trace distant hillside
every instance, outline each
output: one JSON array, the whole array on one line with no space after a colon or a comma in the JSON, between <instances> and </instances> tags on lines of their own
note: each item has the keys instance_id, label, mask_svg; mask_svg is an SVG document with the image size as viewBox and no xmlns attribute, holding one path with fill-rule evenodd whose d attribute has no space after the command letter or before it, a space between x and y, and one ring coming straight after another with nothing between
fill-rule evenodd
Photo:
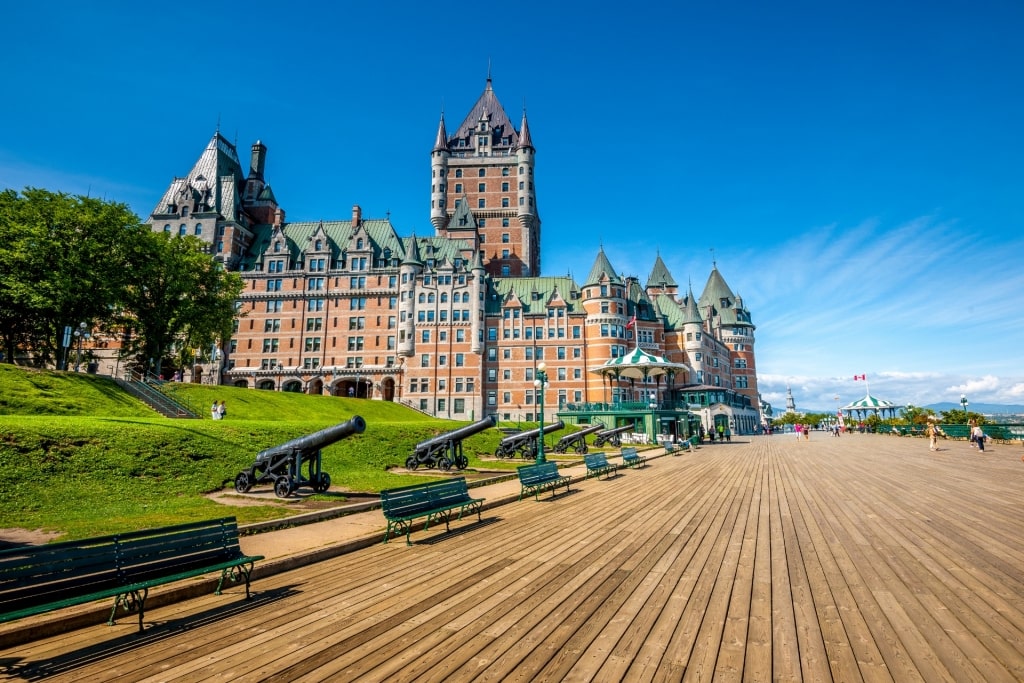
<instances>
[{"instance_id":1,"label":"distant hillside","mask_svg":"<svg viewBox=\"0 0 1024 683\"><path fill-rule=\"evenodd\" d=\"M969 402L968 407L968 411L988 415L1011 414L1024 414L1024 405L1014 404L999 404L977 403ZM953 410L961 410L962 406L958 403L946 402L925 405L924 407L939 412Z\"/></svg>"}]
</instances>

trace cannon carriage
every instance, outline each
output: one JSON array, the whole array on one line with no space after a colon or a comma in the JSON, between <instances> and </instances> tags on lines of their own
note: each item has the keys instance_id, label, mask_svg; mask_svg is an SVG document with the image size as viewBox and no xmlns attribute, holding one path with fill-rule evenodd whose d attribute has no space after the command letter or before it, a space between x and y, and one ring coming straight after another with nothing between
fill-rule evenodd
<instances>
[{"instance_id":1,"label":"cannon carriage","mask_svg":"<svg viewBox=\"0 0 1024 683\"><path fill-rule=\"evenodd\" d=\"M349 436L365 431L366 423L362 417L354 416L350 420L264 450L259 452L252 466L236 475L234 484L237 492L246 493L255 485L272 483L275 496L286 498L301 486L308 486L318 493L328 491L331 482L329 474L322 469L321 449Z\"/></svg>"},{"instance_id":2,"label":"cannon carriage","mask_svg":"<svg viewBox=\"0 0 1024 683\"><path fill-rule=\"evenodd\" d=\"M497 421L496 417L492 415L469 425L436 436L416 444L414 451L406 460L405 465L408 470L415 470L419 467L436 468L447 471L454 467L461 470L468 466L468 459L463 453L463 440L484 430L495 425Z\"/></svg>"},{"instance_id":3,"label":"cannon carriage","mask_svg":"<svg viewBox=\"0 0 1024 683\"><path fill-rule=\"evenodd\" d=\"M566 453L571 447L576 453L585 454L588 452L588 446L586 442L586 436L605 429L604 424L594 424L574 433L562 437L551 450L556 453Z\"/></svg>"},{"instance_id":4,"label":"cannon carriage","mask_svg":"<svg viewBox=\"0 0 1024 683\"><path fill-rule=\"evenodd\" d=\"M634 425L624 425L622 426L598 432L595 437L593 446L600 447L608 444L617 447L621 445L621 434L634 429Z\"/></svg>"},{"instance_id":5,"label":"cannon carriage","mask_svg":"<svg viewBox=\"0 0 1024 683\"><path fill-rule=\"evenodd\" d=\"M541 434L540 427L507 436L502 439L495 453L498 458L513 458L517 454L524 459L535 458L537 453L537 441ZM564 429L565 423L560 420L544 427L544 435Z\"/></svg>"}]
</instances>

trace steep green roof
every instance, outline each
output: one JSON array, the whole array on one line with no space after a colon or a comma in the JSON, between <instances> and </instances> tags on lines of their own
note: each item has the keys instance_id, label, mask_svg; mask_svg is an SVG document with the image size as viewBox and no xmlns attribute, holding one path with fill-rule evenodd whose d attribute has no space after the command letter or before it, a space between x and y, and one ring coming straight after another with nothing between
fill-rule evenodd
<instances>
[{"instance_id":1,"label":"steep green roof","mask_svg":"<svg viewBox=\"0 0 1024 683\"><path fill-rule=\"evenodd\" d=\"M585 281L584 286L589 285L597 284L601 281L602 275L606 275L612 284L623 284L623 282L610 263L604 251L602 246L599 251L589 275Z\"/></svg>"},{"instance_id":2,"label":"steep green roof","mask_svg":"<svg viewBox=\"0 0 1024 683\"><path fill-rule=\"evenodd\" d=\"M342 250L347 249L353 233L352 220L347 221L318 221L285 223L282 227L286 240L289 256L294 261L300 260L315 232L322 226L327 237L332 260L339 260ZM390 257L404 258L405 253L404 246L390 221L386 219L365 219L361 224L370 242L368 246L373 252L375 258ZM253 264L260 261L271 243L275 226L268 224L261 224L252 227L254 235L252 246L243 260L243 270L251 270Z\"/></svg>"},{"instance_id":3,"label":"steep green roof","mask_svg":"<svg viewBox=\"0 0 1024 683\"><path fill-rule=\"evenodd\" d=\"M490 281L486 298L485 310L488 315L499 315L503 305L510 294L514 294L521 302L525 314L541 314L546 310L548 303L557 293L564 301L569 314L584 312L579 294L579 287L570 276L553 277L499 278Z\"/></svg>"},{"instance_id":4,"label":"steep green roof","mask_svg":"<svg viewBox=\"0 0 1024 683\"><path fill-rule=\"evenodd\" d=\"M666 287L677 287L677 284L668 270L659 253L647 281L647 288Z\"/></svg>"}]
</instances>

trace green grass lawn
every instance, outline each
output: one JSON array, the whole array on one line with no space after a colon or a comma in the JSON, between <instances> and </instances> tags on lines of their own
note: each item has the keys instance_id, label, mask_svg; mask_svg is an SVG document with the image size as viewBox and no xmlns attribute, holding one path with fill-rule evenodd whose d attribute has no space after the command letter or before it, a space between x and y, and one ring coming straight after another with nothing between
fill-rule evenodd
<instances>
[{"instance_id":1,"label":"green grass lawn","mask_svg":"<svg viewBox=\"0 0 1024 683\"><path fill-rule=\"evenodd\" d=\"M179 420L164 418L125 393L110 379L84 374L31 370L0 364L0 501L0 527L60 532L65 540L232 514L242 523L286 516L292 512L277 505L223 506L204 495L223 490L232 492L235 475L252 464L258 451L361 415L368 425L364 433L345 438L323 449L323 469L331 475L332 488L320 497L336 500L346 492L369 492L425 481L422 475L393 474L388 469L402 466L417 442L469 423L434 419L390 402L181 384L167 385L194 405L208 406L215 400L226 401L227 419ZM471 470L483 465L478 454L493 454L503 433L490 428L463 441ZM486 462L486 468L513 470L521 461Z\"/></svg>"}]
</instances>

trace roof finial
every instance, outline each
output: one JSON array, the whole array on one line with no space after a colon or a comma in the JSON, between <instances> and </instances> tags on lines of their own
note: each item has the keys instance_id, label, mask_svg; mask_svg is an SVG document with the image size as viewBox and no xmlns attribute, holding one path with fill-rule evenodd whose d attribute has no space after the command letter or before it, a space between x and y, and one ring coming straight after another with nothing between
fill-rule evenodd
<instances>
[{"instance_id":1,"label":"roof finial","mask_svg":"<svg viewBox=\"0 0 1024 683\"><path fill-rule=\"evenodd\" d=\"M713 268L717 268L717 263L714 254L715 250L713 246L710 250L712 257L713 264Z\"/></svg>"},{"instance_id":2,"label":"roof finial","mask_svg":"<svg viewBox=\"0 0 1024 683\"><path fill-rule=\"evenodd\" d=\"M218 111L216 127L216 132L218 136L220 132L221 119L221 115Z\"/></svg>"},{"instance_id":3,"label":"roof finial","mask_svg":"<svg viewBox=\"0 0 1024 683\"><path fill-rule=\"evenodd\" d=\"M487 79L488 83L491 82L492 78L492 70L491 59L489 56L488 60L487 75Z\"/></svg>"}]
</instances>

